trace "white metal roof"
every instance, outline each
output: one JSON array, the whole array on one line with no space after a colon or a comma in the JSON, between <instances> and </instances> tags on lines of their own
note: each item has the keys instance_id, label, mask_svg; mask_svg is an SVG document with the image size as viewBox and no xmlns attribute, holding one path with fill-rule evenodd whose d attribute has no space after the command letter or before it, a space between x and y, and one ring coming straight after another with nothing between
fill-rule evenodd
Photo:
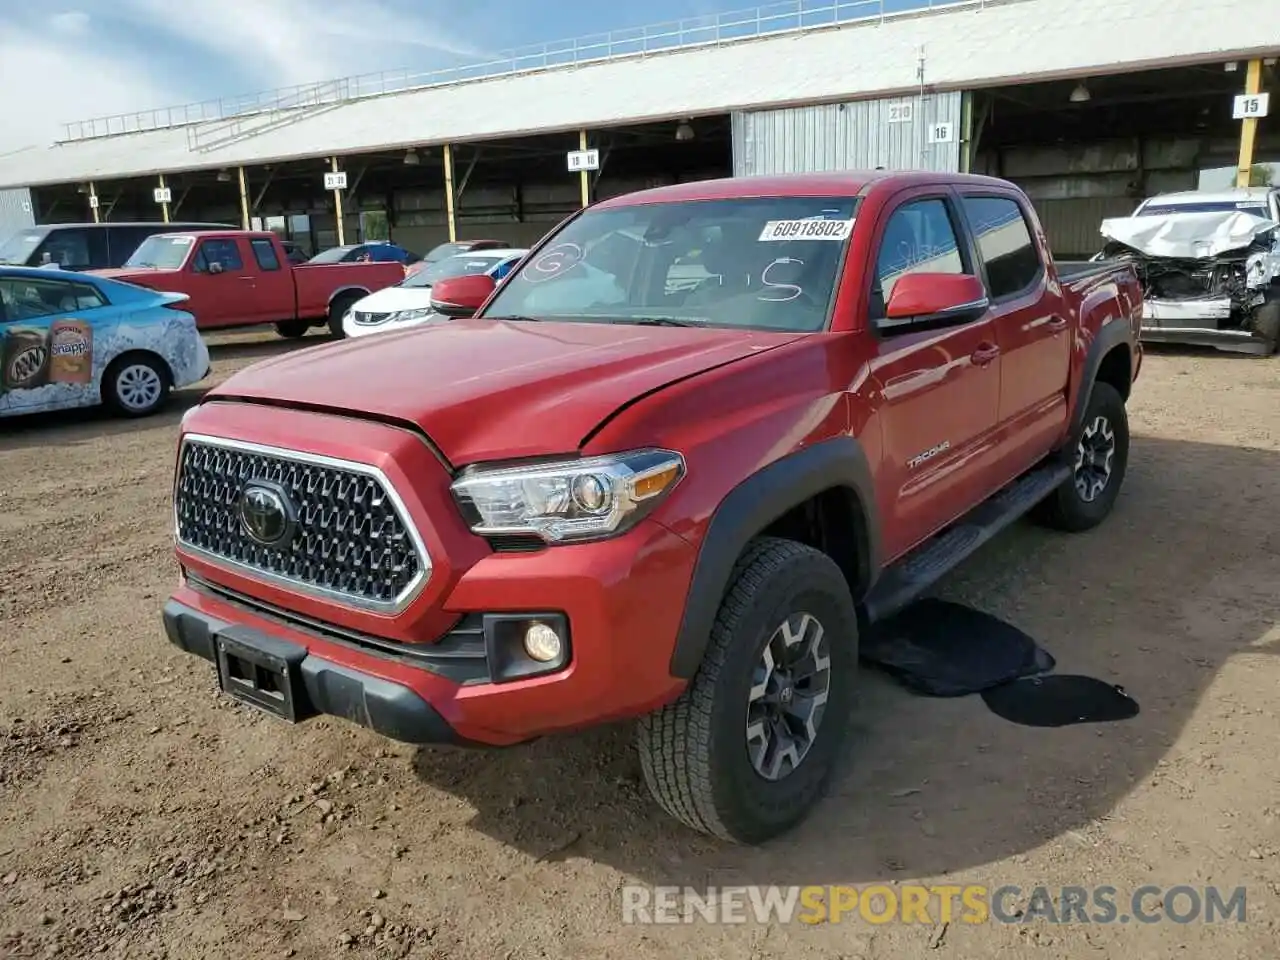
<instances>
[{"instance_id":1,"label":"white metal roof","mask_svg":"<svg viewBox=\"0 0 1280 960\"><path fill-rule=\"evenodd\" d=\"M742 109L906 93L917 89L920 48L925 48L925 83L939 89L964 89L1022 80L1113 73L1120 70L1280 53L1280 17L1260 16L1257 0L973 0L946 8L737 41L730 41L424 88L275 115L269 127L235 142L219 142L240 123L249 128L264 119L219 120L139 133L70 142L0 155L0 187L36 185L233 166L428 144L590 128Z\"/></svg>"}]
</instances>

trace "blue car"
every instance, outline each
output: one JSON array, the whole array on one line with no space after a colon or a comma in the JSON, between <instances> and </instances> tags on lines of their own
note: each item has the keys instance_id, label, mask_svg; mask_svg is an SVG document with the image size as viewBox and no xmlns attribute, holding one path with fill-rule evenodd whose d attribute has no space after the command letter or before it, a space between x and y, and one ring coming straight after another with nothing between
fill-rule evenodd
<instances>
[{"instance_id":1,"label":"blue car","mask_svg":"<svg viewBox=\"0 0 1280 960\"><path fill-rule=\"evenodd\" d=\"M354 262L396 262L406 265L418 262L421 258L416 254L391 242L377 241L359 244L335 247L324 251L311 258L310 263L316 264Z\"/></svg>"},{"instance_id":2,"label":"blue car","mask_svg":"<svg viewBox=\"0 0 1280 960\"><path fill-rule=\"evenodd\" d=\"M171 390L199 382L210 373L210 357L192 314L180 308L188 295L159 292L87 273L45 268L0 267L0 417L104 404L121 416L142 417L163 408Z\"/></svg>"}]
</instances>

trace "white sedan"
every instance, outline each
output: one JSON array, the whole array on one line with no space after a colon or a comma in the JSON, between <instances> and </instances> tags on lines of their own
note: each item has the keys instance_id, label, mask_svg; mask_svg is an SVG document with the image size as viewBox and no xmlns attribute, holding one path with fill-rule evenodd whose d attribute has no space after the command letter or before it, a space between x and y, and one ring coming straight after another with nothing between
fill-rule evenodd
<instances>
[{"instance_id":1,"label":"white sedan","mask_svg":"<svg viewBox=\"0 0 1280 960\"><path fill-rule=\"evenodd\" d=\"M528 253L527 249L503 248L459 254L434 263L408 276L399 284L383 289L356 302L343 317L344 337L358 337L446 319L431 310L431 286L440 280L467 275L486 274L500 282Z\"/></svg>"}]
</instances>

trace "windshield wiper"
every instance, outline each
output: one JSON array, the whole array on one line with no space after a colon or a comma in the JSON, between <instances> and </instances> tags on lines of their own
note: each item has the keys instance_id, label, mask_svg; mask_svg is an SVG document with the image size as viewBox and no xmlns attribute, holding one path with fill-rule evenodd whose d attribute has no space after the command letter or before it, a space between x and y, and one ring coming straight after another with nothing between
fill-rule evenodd
<instances>
[{"instance_id":1,"label":"windshield wiper","mask_svg":"<svg viewBox=\"0 0 1280 960\"><path fill-rule=\"evenodd\" d=\"M621 322L639 325L647 325L681 327L694 327L703 326L707 321L701 318L697 319L671 316L645 316L630 318L618 318Z\"/></svg>"},{"instance_id":2,"label":"windshield wiper","mask_svg":"<svg viewBox=\"0 0 1280 960\"><path fill-rule=\"evenodd\" d=\"M486 315L483 319L498 321L535 322L541 322L542 318L522 315L504 315L492 316Z\"/></svg>"}]
</instances>

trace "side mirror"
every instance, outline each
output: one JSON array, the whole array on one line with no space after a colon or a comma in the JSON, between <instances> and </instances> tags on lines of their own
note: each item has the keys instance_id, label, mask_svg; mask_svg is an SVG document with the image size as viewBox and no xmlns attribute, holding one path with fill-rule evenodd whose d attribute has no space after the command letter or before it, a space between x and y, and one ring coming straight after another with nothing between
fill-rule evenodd
<instances>
[{"instance_id":1,"label":"side mirror","mask_svg":"<svg viewBox=\"0 0 1280 960\"><path fill-rule=\"evenodd\" d=\"M496 285L492 278L483 274L477 274L444 279L433 285L431 289L431 309L435 312L448 317L458 319L471 317L478 311L495 289Z\"/></svg>"},{"instance_id":2,"label":"side mirror","mask_svg":"<svg viewBox=\"0 0 1280 960\"><path fill-rule=\"evenodd\" d=\"M980 318L989 308L989 300L980 278L971 275L932 273L914 273L899 277L894 286L885 310L886 319L880 322L880 326L891 330L933 326L966 322Z\"/></svg>"},{"instance_id":3,"label":"side mirror","mask_svg":"<svg viewBox=\"0 0 1280 960\"><path fill-rule=\"evenodd\" d=\"M222 273L224 269L222 263L218 261L213 261L208 264L207 272L211 274L218 274Z\"/></svg>"}]
</instances>

